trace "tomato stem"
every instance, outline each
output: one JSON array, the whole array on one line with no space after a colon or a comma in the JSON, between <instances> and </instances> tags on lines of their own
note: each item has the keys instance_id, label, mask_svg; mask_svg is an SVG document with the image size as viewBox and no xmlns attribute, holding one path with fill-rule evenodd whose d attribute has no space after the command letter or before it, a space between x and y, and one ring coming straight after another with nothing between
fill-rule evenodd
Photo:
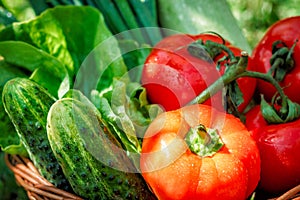
<instances>
[{"instance_id":1,"label":"tomato stem","mask_svg":"<svg viewBox=\"0 0 300 200\"><path fill-rule=\"evenodd\" d=\"M185 140L188 145L190 150L201 157L211 156L218 152L223 146L224 144L219 135L217 130L215 129L207 129L204 125L200 124L196 126L191 128L190 129L185 138Z\"/></svg>"},{"instance_id":2,"label":"tomato stem","mask_svg":"<svg viewBox=\"0 0 300 200\"><path fill-rule=\"evenodd\" d=\"M196 41L189 44L187 49L188 51L191 55L207 61L213 61L214 58L223 51L227 53L229 58L233 64L234 63L237 62L237 59L233 53L226 45L217 43L210 40L207 40L204 44L203 40L199 39L201 40L196 40ZM209 54L209 58L208 56Z\"/></svg>"},{"instance_id":3,"label":"tomato stem","mask_svg":"<svg viewBox=\"0 0 300 200\"><path fill-rule=\"evenodd\" d=\"M288 97L286 96L278 82L269 74L259 73L261 72L249 71L245 71L237 76L237 78L242 77L249 77L258 78L266 81L270 83L275 87L278 92L280 96L282 101L281 106L280 112L282 115L286 115L288 111L288 105L287 101Z\"/></svg>"},{"instance_id":4,"label":"tomato stem","mask_svg":"<svg viewBox=\"0 0 300 200\"><path fill-rule=\"evenodd\" d=\"M189 103L189 105L197 103L202 103L211 97L224 87L226 85L227 85L233 81L242 73L246 71L247 64L248 60L248 53L243 51L241 54L242 54L236 65L234 65L230 66L224 75L219 78L199 95Z\"/></svg>"},{"instance_id":5,"label":"tomato stem","mask_svg":"<svg viewBox=\"0 0 300 200\"><path fill-rule=\"evenodd\" d=\"M294 61L292 57L293 52L298 40L295 41L291 48L288 48L285 44L285 43L279 40L273 43L272 48L272 52L273 54L270 60L271 67L267 74L269 74L273 76L275 80L279 82L283 80L286 74L287 73L294 68Z\"/></svg>"},{"instance_id":6,"label":"tomato stem","mask_svg":"<svg viewBox=\"0 0 300 200\"><path fill-rule=\"evenodd\" d=\"M199 104L204 102L226 86L240 77L246 77L259 78L272 84L276 89L281 98L281 106L278 114L273 106L270 106L262 97L261 104L262 112L265 119L270 123L281 123L293 120L300 117L300 105L291 101L285 94L278 81L283 79L286 73L294 67L294 61L292 57L293 51L298 40L296 40L290 50L282 41L277 41L273 43L273 55L270 61L272 68L268 73L263 73L246 70L248 62L248 53L244 51L242 52L240 57L235 57L231 50L223 44L216 43L209 40L204 44L202 40L191 44L190 53L197 57L203 58L204 53L207 56L203 51L207 49L210 50L221 50L226 52L231 62L228 66L224 74L189 103L187 104L189 105L198 103Z\"/></svg>"},{"instance_id":7,"label":"tomato stem","mask_svg":"<svg viewBox=\"0 0 300 200\"><path fill-rule=\"evenodd\" d=\"M300 116L300 105L291 101L285 94L283 90L279 84L275 79L270 73L264 73L246 70L247 65L248 61L248 53L243 51L241 54L241 57L237 58L236 57L237 63L233 63L229 65L225 73L218 79L195 98L187 104L189 105L198 103L199 104L204 102L226 86L238 78L243 77L247 77L258 78L268 82L272 84L277 90L281 98L281 107L278 114L274 108L265 108L270 111L267 112L263 111L264 118L270 123L281 123L294 120ZM261 103L261 108L267 107L267 103L265 103L262 98ZM274 115L278 115L275 118Z\"/></svg>"}]
</instances>

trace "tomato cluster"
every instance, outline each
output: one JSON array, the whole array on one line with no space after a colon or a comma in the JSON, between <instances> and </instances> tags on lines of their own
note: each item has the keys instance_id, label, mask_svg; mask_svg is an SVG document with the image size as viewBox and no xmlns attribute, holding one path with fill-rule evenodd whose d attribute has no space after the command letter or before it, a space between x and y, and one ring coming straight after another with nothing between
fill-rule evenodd
<instances>
[{"instance_id":1,"label":"tomato cluster","mask_svg":"<svg viewBox=\"0 0 300 200\"><path fill-rule=\"evenodd\" d=\"M218 199L245 199L256 189L277 195L300 184L300 129L300 94L296 91L300 83L300 30L300 15L279 21L270 27L263 38L259 41L252 54L248 58L248 64L244 66L244 70L237 75L231 85L211 96L203 103L208 105L188 106L189 103L205 90L223 77L231 67L237 65L243 56L242 50L216 34L205 33L197 35L179 34L166 37L155 46L145 62L141 81L147 92L148 98L151 103L160 104L167 112L157 118L148 128L143 143L141 161L141 168L143 176L155 193L161 199L173 199L174 194L185 199L201 198ZM195 147L193 143L192 148L186 138L192 129L199 124L209 127L214 126L219 127L217 135L221 138L223 145L216 153L206 156L201 156L190 149ZM202 131L198 131L198 136L193 136L193 142L207 140ZM230 103L235 103L235 107L239 114L234 117L228 108ZM223 113L223 127L218 126L222 120L216 113L212 120L210 112ZM228 168L217 163L221 157L233 171L227 173ZM236 103L237 98L239 91L233 87L234 83L238 87L243 98L242 102ZM210 137L198 150L205 149L213 142ZM223 156L231 154L241 161L227 160ZM233 102L228 101L228 91L237 93L229 97ZM244 135L233 136L236 131L241 131ZM227 138L227 134L233 138L232 145ZM265 113L271 109L275 116ZM245 124L235 122L238 117ZM241 176L240 183L236 182L237 176ZM237 187L229 189L231 184ZM244 172L248 178L244 180ZM265 104L270 105L266 109ZM225 176L231 177L226 180ZM269 120L267 115L273 119Z\"/></svg>"},{"instance_id":2,"label":"tomato cluster","mask_svg":"<svg viewBox=\"0 0 300 200\"><path fill-rule=\"evenodd\" d=\"M261 111L263 109L258 105L250 110L246 115L246 125L253 135L257 143L260 150L261 160L261 170L260 187L265 191L272 193L281 193L290 189L300 183L300 152L300 124L300 118L289 122L274 124L268 123L264 118ZM257 66L256 70L263 73L271 73L276 80L276 74L284 72L284 77L278 82L289 99L296 103L300 103L300 94L297 90L300 84L300 43L296 43L300 38L300 16L283 19L272 25L255 48L252 54L253 64ZM293 67L291 68L285 64L277 66L271 62L273 54L276 54L274 46L277 42L285 48L292 49L291 55ZM262 94L265 99L270 103L276 96L277 91L273 85L263 80L257 80L257 86L258 94ZM276 58L281 62L287 58L280 55ZM278 68L273 69L274 65Z\"/></svg>"}]
</instances>

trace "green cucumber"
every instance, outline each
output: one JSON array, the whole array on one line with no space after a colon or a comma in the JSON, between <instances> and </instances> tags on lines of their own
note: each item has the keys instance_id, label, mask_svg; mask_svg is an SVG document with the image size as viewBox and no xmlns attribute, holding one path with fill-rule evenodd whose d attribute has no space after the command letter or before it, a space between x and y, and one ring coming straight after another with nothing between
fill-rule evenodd
<instances>
[{"instance_id":1,"label":"green cucumber","mask_svg":"<svg viewBox=\"0 0 300 200\"><path fill-rule=\"evenodd\" d=\"M30 158L42 176L57 187L67 191L72 191L68 182L64 175L62 170L53 153L48 139L46 127L47 117L48 112L51 106L56 100L46 89L29 79L17 77L10 80L4 86L2 95L4 108L15 127L20 139L27 151Z\"/></svg>"},{"instance_id":2,"label":"green cucumber","mask_svg":"<svg viewBox=\"0 0 300 200\"><path fill-rule=\"evenodd\" d=\"M134 166L114 136L106 129L101 120L100 114L93 104L84 102L71 98L64 98L55 102L52 106L48 114L47 123L47 131L51 147L75 193L80 196L89 200L98 199L157 199L150 190L142 177L136 170Z\"/></svg>"}]
</instances>

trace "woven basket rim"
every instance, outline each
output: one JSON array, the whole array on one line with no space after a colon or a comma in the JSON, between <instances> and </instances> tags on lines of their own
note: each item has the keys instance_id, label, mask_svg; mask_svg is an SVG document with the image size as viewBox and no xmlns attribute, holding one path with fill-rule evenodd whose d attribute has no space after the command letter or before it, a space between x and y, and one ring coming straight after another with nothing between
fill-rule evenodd
<instances>
[{"instance_id":1,"label":"woven basket rim","mask_svg":"<svg viewBox=\"0 0 300 200\"><path fill-rule=\"evenodd\" d=\"M55 200L83 200L83 198L77 196L77 195L67 192L56 187L47 180L43 178L35 167L31 160L25 157L18 155L5 154L5 162L8 167L14 174L17 183L23 187L27 193L27 196L31 199L41 200L45 199L50 200L48 199Z\"/></svg>"},{"instance_id":2,"label":"woven basket rim","mask_svg":"<svg viewBox=\"0 0 300 200\"><path fill-rule=\"evenodd\" d=\"M5 153L5 162L6 164L14 174L17 182L19 184L25 189L30 200L31 199L41 200L45 199L50 200L48 199L59 200L83 200L83 198L71 193L67 192L56 187L47 180L40 175L40 174L30 159L19 155L13 155ZM300 184L299 184L278 197L269 199L267 200L300 200Z\"/></svg>"}]
</instances>

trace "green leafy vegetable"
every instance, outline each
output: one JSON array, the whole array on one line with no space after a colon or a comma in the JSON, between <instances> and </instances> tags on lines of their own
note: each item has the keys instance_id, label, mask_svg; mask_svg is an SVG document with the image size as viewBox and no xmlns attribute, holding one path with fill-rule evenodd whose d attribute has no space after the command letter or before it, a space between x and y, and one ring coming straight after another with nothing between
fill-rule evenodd
<instances>
[{"instance_id":1,"label":"green leafy vegetable","mask_svg":"<svg viewBox=\"0 0 300 200\"><path fill-rule=\"evenodd\" d=\"M142 70L145 60L151 51L152 49L149 45L145 44L139 45L139 43L133 40L119 40L119 44L122 54L123 59L126 64L129 76L131 81L134 82L138 82L141 80L141 76Z\"/></svg>"},{"instance_id":2,"label":"green leafy vegetable","mask_svg":"<svg viewBox=\"0 0 300 200\"><path fill-rule=\"evenodd\" d=\"M162 110L158 105L153 105L148 103L146 96L146 90L137 83L132 82L128 84L125 83L120 80L115 79L112 86L110 90L104 93L100 93L98 90L93 90L91 94L91 99L93 103L97 108L100 112L104 120L107 124L107 128L111 130L115 135L121 143L137 167L139 166L139 158L135 156L140 154L141 148L141 141L144 135L146 129L150 123Z\"/></svg>"},{"instance_id":3,"label":"green leafy vegetable","mask_svg":"<svg viewBox=\"0 0 300 200\"><path fill-rule=\"evenodd\" d=\"M163 36L159 29L138 29L145 27L159 27L159 24L157 14L157 7L156 0L142 0L144 1L136 0L92 0L60 1L54 0L42 1L38 1L30 0L32 6L36 12L36 13L40 13L44 9L51 8L64 5L90 6L95 8L101 12L109 29L113 34L117 34L122 33L124 37L123 39L136 40L140 44L145 44L153 45L157 43ZM127 32L133 29L137 30L134 32Z\"/></svg>"},{"instance_id":4,"label":"green leafy vegetable","mask_svg":"<svg viewBox=\"0 0 300 200\"><path fill-rule=\"evenodd\" d=\"M98 44L112 35L106 26L102 14L97 9L90 7L68 6L58 6L52 9L48 9L40 15L28 21L25 21L13 24L13 29L14 40L23 41L43 50L56 58L66 66L71 77L73 77L86 57L93 49ZM0 38L0 40L4 40L7 38Z\"/></svg>"},{"instance_id":5,"label":"green leafy vegetable","mask_svg":"<svg viewBox=\"0 0 300 200\"><path fill-rule=\"evenodd\" d=\"M35 17L35 13L30 3L27 0L23 1L25 0L20 1L20 0L15 1L9 0L1 0L1 2L6 9L11 13L13 14L17 21L24 21L32 18Z\"/></svg>"}]
</instances>

